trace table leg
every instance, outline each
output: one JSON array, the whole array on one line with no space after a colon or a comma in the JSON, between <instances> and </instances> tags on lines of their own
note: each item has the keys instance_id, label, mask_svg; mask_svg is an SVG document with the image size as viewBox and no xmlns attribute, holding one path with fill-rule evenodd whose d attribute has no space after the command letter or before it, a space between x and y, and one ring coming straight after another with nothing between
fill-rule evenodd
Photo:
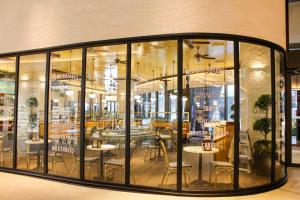
<instances>
[{"instance_id":1,"label":"table leg","mask_svg":"<svg viewBox=\"0 0 300 200\"><path fill-rule=\"evenodd\" d=\"M38 151L37 158L37 171L41 170L40 169L40 151Z\"/></svg>"},{"instance_id":2,"label":"table leg","mask_svg":"<svg viewBox=\"0 0 300 200\"><path fill-rule=\"evenodd\" d=\"M202 180L202 155L200 152L199 157L199 164L198 168L199 166L198 176L198 180L201 184Z\"/></svg>"},{"instance_id":3,"label":"table leg","mask_svg":"<svg viewBox=\"0 0 300 200\"><path fill-rule=\"evenodd\" d=\"M103 167L104 168L103 166L104 162L103 163L104 158L103 151L100 151L99 163L100 173L99 171L100 175L99 176L102 181L104 177Z\"/></svg>"}]
</instances>

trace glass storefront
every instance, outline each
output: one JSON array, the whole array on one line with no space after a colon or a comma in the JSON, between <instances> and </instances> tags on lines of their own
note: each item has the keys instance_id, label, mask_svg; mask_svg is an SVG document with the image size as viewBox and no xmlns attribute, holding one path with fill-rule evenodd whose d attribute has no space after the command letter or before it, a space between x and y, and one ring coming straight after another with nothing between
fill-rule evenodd
<instances>
[{"instance_id":1,"label":"glass storefront","mask_svg":"<svg viewBox=\"0 0 300 200\"><path fill-rule=\"evenodd\" d=\"M118 186L152 190L191 193L198 194L241 190L275 184L286 178L285 153L285 100L284 55L280 48L268 43L260 45L254 41L245 40L238 42L234 37L225 39L212 39L191 37L173 38L162 40L135 40L119 43L77 46L32 54L0 58L0 167L13 168L60 178L86 184Z\"/></svg>"},{"instance_id":2,"label":"glass storefront","mask_svg":"<svg viewBox=\"0 0 300 200\"><path fill-rule=\"evenodd\" d=\"M15 115L14 114L15 94L16 70L16 57L8 57L0 59L0 69L1 73L0 82L0 109L1 107L0 114L1 123L0 128L0 154L1 152L0 159L0 166L12 168L13 166L13 143L14 133L13 135L14 119Z\"/></svg>"},{"instance_id":3,"label":"glass storefront","mask_svg":"<svg viewBox=\"0 0 300 200\"><path fill-rule=\"evenodd\" d=\"M44 139L43 130L44 118L45 88L46 66L46 54L31 54L33 55L22 56L20 57L19 72L18 104L17 137L17 168L30 171L35 171L41 173L43 170L42 166L44 155Z\"/></svg>"}]
</instances>

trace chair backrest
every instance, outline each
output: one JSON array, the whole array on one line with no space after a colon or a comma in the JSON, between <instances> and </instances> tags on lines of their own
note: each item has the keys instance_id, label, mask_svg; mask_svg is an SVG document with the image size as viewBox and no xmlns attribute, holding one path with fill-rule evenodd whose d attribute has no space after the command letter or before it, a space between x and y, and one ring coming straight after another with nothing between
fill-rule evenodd
<instances>
[{"instance_id":1,"label":"chair backrest","mask_svg":"<svg viewBox=\"0 0 300 200\"><path fill-rule=\"evenodd\" d=\"M137 139L135 139L135 138L131 140L130 145L130 160L132 158L134 151L136 147Z\"/></svg>"},{"instance_id":2,"label":"chair backrest","mask_svg":"<svg viewBox=\"0 0 300 200\"><path fill-rule=\"evenodd\" d=\"M6 148L12 149L13 143L13 134L11 133L7 133L3 135L3 148L7 149Z\"/></svg>"}]
</instances>

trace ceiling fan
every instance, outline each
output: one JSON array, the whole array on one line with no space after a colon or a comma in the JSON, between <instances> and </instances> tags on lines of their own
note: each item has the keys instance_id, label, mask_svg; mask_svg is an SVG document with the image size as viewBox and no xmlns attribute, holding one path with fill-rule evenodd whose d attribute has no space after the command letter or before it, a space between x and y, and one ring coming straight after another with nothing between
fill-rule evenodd
<instances>
[{"instance_id":1,"label":"ceiling fan","mask_svg":"<svg viewBox=\"0 0 300 200\"><path fill-rule=\"evenodd\" d=\"M118 54L116 54L116 58L114 59L114 63L117 64L126 64L126 60L121 60L118 56Z\"/></svg>"},{"instance_id":2,"label":"ceiling fan","mask_svg":"<svg viewBox=\"0 0 300 200\"><path fill-rule=\"evenodd\" d=\"M197 48L197 51L195 55L194 56L199 63L201 59L206 59L213 60L217 58L213 57L212 57L207 54L200 54L200 46L195 47Z\"/></svg>"}]
</instances>

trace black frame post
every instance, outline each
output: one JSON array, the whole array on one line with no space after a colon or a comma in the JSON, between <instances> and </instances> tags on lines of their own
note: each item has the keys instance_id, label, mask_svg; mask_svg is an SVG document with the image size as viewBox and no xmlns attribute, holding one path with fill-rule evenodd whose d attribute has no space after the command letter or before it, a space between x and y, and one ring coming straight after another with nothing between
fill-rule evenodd
<instances>
[{"instance_id":1,"label":"black frame post","mask_svg":"<svg viewBox=\"0 0 300 200\"><path fill-rule=\"evenodd\" d=\"M85 143L85 97L86 79L86 69L87 53L87 49L88 48L84 47L82 49L82 62L81 85L81 100L80 105L81 103L80 124L80 180L83 181L84 179L84 171L85 173L84 165L84 161Z\"/></svg>"},{"instance_id":2,"label":"black frame post","mask_svg":"<svg viewBox=\"0 0 300 200\"><path fill-rule=\"evenodd\" d=\"M45 88L45 95L44 120L44 159L44 171L43 169L44 174L47 174L48 172L48 128L49 104L49 91L50 85L49 87L50 81L50 71L51 53L48 51L46 54L46 72L45 77L46 75Z\"/></svg>"},{"instance_id":3,"label":"black frame post","mask_svg":"<svg viewBox=\"0 0 300 200\"><path fill-rule=\"evenodd\" d=\"M20 61L20 57L18 54L16 57L16 65L15 70L16 68L15 77L15 94L14 111L14 119L13 132L14 136L13 147L13 168L16 169L17 167L17 131L18 113L18 100L19 82L19 75Z\"/></svg>"},{"instance_id":4,"label":"black frame post","mask_svg":"<svg viewBox=\"0 0 300 200\"><path fill-rule=\"evenodd\" d=\"M182 79L183 69L183 40L178 38L177 43L177 87L178 91L177 104L177 191L181 191L182 189L182 126L183 122L182 101L182 95L183 87L182 83L183 77Z\"/></svg>"},{"instance_id":5,"label":"black frame post","mask_svg":"<svg viewBox=\"0 0 300 200\"><path fill-rule=\"evenodd\" d=\"M272 126L271 133L272 134L271 137L272 150L271 157L271 182L274 183L275 181L275 168L276 142L276 102L275 77L275 54L274 49L271 49L271 55L270 53L271 63L271 85L272 103L272 123L271 128Z\"/></svg>"},{"instance_id":6,"label":"black frame post","mask_svg":"<svg viewBox=\"0 0 300 200\"><path fill-rule=\"evenodd\" d=\"M238 191L239 187L239 152L240 132L240 101L240 79L239 74L240 70L239 53L239 43L238 41L234 41L234 178L233 189Z\"/></svg>"},{"instance_id":7,"label":"black frame post","mask_svg":"<svg viewBox=\"0 0 300 200\"><path fill-rule=\"evenodd\" d=\"M130 183L130 150L131 152L130 145L130 111L131 86L131 42L130 42L128 43L127 44L127 50L126 61L127 59L126 66L126 106L125 113L126 111L125 122L125 185L129 185Z\"/></svg>"}]
</instances>

